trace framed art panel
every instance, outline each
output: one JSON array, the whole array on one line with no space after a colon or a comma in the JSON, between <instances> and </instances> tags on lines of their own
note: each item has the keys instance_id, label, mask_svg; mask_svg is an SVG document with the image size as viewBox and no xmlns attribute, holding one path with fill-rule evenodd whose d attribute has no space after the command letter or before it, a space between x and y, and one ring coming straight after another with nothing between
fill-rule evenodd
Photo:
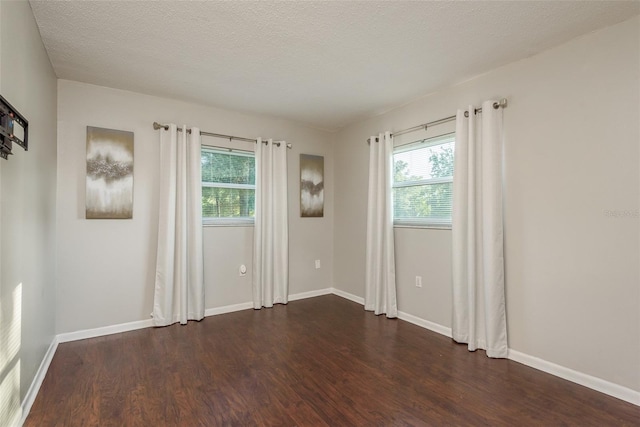
<instances>
[{"instance_id":1,"label":"framed art panel","mask_svg":"<svg viewBox=\"0 0 640 427\"><path fill-rule=\"evenodd\" d=\"M324 157L314 155L300 154L300 201L301 217L323 217L324 203Z\"/></svg>"},{"instance_id":2,"label":"framed art panel","mask_svg":"<svg viewBox=\"0 0 640 427\"><path fill-rule=\"evenodd\" d=\"M133 208L133 170L134 148L134 136L133 132L122 131L88 126L86 144L86 219L131 219Z\"/></svg>"}]
</instances>

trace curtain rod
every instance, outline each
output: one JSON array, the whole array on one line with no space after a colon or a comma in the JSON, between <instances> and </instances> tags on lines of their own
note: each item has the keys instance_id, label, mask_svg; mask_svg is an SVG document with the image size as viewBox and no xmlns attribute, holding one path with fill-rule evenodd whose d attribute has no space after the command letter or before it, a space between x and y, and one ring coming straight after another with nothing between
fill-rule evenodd
<instances>
[{"instance_id":1,"label":"curtain rod","mask_svg":"<svg viewBox=\"0 0 640 427\"><path fill-rule=\"evenodd\" d=\"M425 130L429 127L453 121L456 119L456 115L455 115L444 118L409 128L401 130L392 134L392 136L397 136L419 130ZM493 103L493 109L503 108L507 107L508 103L506 98L503 98ZM475 114L482 112L482 108L478 108L474 110ZM468 117L469 112L465 110L465 117ZM367 138L367 143L371 143L371 138ZM378 138L376 136L375 141L378 142Z\"/></svg>"},{"instance_id":2,"label":"curtain rod","mask_svg":"<svg viewBox=\"0 0 640 427\"><path fill-rule=\"evenodd\" d=\"M236 140L257 143L257 139L253 139L228 135L213 133L209 132L201 131L201 135L226 139L230 140ZM167 130L169 129L169 125L165 125L155 122L154 121L153 126L154 130L162 129ZM292 144L287 142L286 146L290 149L292 148ZM280 142L275 142L276 146L280 146ZM191 129L187 129L187 133L191 133ZM177 128L178 131L182 131L182 128ZM263 143L267 144L267 141L263 141Z\"/></svg>"}]
</instances>

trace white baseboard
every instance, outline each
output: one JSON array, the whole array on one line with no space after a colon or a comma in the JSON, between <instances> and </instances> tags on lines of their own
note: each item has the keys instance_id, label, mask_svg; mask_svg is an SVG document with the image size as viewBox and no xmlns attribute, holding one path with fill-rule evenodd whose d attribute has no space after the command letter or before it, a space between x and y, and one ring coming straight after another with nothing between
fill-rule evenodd
<instances>
[{"instance_id":1,"label":"white baseboard","mask_svg":"<svg viewBox=\"0 0 640 427\"><path fill-rule=\"evenodd\" d=\"M152 327L154 326L152 319L149 319L113 325L58 334L57 337L59 343L67 342L97 337ZM253 302L245 302L243 303L211 308L205 310L205 317L234 312L253 308ZM332 288L327 288L323 289L289 295L289 301L293 301L323 295L332 294Z\"/></svg>"},{"instance_id":2,"label":"white baseboard","mask_svg":"<svg viewBox=\"0 0 640 427\"><path fill-rule=\"evenodd\" d=\"M331 288L333 294L334 294L341 297L364 306L364 298L355 295L341 290L336 288Z\"/></svg>"},{"instance_id":3,"label":"white baseboard","mask_svg":"<svg viewBox=\"0 0 640 427\"><path fill-rule=\"evenodd\" d=\"M62 343L97 337L118 333L125 332L152 327L153 323L152 319L142 320L108 326L63 333L57 335L58 342Z\"/></svg>"},{"instance_id":4,"label":"white baseboard","mask_svg":"<svg viewBox=\"0 0 640 427\"><path fill-rule=\"evenodd\" d=\"M253 308L253 302L246 302L242 303L207 309L205 311L205 317L234 312ZM332 294L332 287L323 289L311 291L289 295L288 301L292 301L315 297L318 296Z\"/></svg>"},{"instance_id":5,"label":"white baseboard","mask_svg":"<svg viewBox=\"0 0 640 427\"><path fill-rule=\"evenodd\" d=\"M28 415L43 382L56 350L59 342L57 336L54 337L48 348L29 388L21 404L21 409L22 415L18 425L22 427Z\"/></svg>"},{"instance_id":6,"label":"white baseboard","mask_svg":"<svg viewBox=\"0 0 640 427\"><path fill-rule=\"evenodd\" d=\"M326 288L324 289L316 290L293 294L289 296L288 301L294 301L309 298L315 297L319 296L332 294L333 288Z\"/></svg>"},{"instance_id":7,"label":"white baseboard","mask_svg":"<svg viewBox=\"0 0 640 427\"><path fill-rule=\"evenodd\" d=\"M450 338L452 337L452 332L451 328L423 319L405 312L399 311L398 314L398 318L400 319L440 334Z\"/></svg>"},{"instance_id":8,"label":"white baseboard","mask_svg":"<svg viewBox=\"0 0 640 427\"><path fill-rule=\"evenodd\" d=\"M451 329L441 325L418 317L399 310L398 314L398 318L405 321L435 332L451 338L452 334ZM332 287L333 294L344 298L364 306L364 298Z\"/></svg>"},{"instance_id":9,"label":"white baseboard","mask_svg":"<svg viewBox=\"0 0 640 427\"><path fill-rule=\"evenodd\" d=\"M399 310L398 314L398 318L408 322L451 338L452 336L452 329L441 325L418 317ZM344 298L364 306L364 298L355 295L332 287L332 293L336 295Z\"/></svg>"},{"instance_id":10,"label":"white baseboard","mask_svg":"<svg viewBox=\"0 0 640 427\"><path fill-rule=\"evenodd\" d=\"M205 310L205 317L213 316L223 314L239 311L245 310L253 308L253 302L246 302L244 303L234 304L220 307L210 308Z\"/></svg>"},{"instance_id":11,"label":"white baseboard","mask_svg":"<svg viewBox=\"0 0 640 427\"><path fill-rule=\"evenodd\" d=\"M511 360L553 375L630 403L640 406L640 392L628 388L581 372L576 371L571 369L515 350L509 349L507 358ZM429 321L407 313L399 311L398 318L451 338L452 332L451 328ZM338 289L333 288L333 294L363 305L365 299Z\"/></svg>"},{"instance_id":12,"label":"white baseboard","mask_svg":"<svg viewBox=\"0 0 640 427\"><path fill-rule=\"evenodd\" d=\"M640 392L628 388L566 367L511 349L508 350L508 359L521 363L525 365L592 389L636 405L640 406Z\"/></svg>"}]
</instances>

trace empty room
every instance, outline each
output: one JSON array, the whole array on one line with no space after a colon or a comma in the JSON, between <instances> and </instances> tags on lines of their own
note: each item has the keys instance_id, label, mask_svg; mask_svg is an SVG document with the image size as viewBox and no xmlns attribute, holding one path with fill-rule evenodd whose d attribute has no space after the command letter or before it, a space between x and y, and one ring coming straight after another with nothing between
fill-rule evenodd
<instances>
[{"instance_id":1,"label":"empty room","mask_svg":"<svg viewBox=\"0 0 640 427\"><path fill-rule=\"evenodd\" d=\"M0 426L468 426L623 426L640 424L640 1L88 1L0 0Z\"/></svg>"}]
</instances>

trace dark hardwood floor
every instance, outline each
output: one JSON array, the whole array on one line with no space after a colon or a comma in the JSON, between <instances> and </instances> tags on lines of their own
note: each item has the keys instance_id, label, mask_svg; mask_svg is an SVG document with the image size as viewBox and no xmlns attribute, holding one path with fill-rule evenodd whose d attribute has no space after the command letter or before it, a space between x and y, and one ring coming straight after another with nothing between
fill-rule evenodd
<instances>
[{"instance_id":1,"label":"dark hardwood floor","mask_svg":"<svg viewBox=\"0 0 640 427\"><path fill-rule=\"evenodd\" d=\"M391 320L363 311L361 306L331 294L258 311L250 310L210 317L187 325L135 331L60 345L24 426L206 426L239 425L321 426L466 425L547 426L551 425L606 426L640 425L640 408L509 360L491 360L481 350L473 353L445 337L400 320Z\"/></svg>"}]
</instances>

